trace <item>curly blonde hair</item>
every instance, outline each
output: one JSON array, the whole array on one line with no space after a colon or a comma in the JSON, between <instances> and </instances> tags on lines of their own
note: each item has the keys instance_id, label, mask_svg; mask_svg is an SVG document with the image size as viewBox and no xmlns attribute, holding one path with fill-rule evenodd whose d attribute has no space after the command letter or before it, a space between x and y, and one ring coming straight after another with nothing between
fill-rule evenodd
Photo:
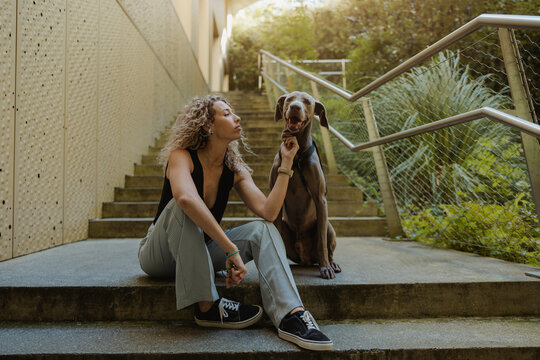
<instances>
[{"instance_id":1,"label":"curly blonde hair","mask_svg":"<svg viewBox=\"0 0 540 360\"><path fill-rule=\"evenodd\" d=\"M178 117L170 130L170 135L167 143L160 152L158 159L163 166L167 163L170 153L177 149L183 149L198 150L206 147L210 135L207 130L214 121L215 110L213 106L215 102L221 101L232 107L228 101L223 96L217 95L208 95L201 98L195 97L190 103L186 105L183 111ZM251 172L250 167L246 164L241 155L239 149L239 140L230 142L225 157L225 165L231 170L236 172L242 166ZM252 153L242 132L240 141L243 147L247 152Z\"/></svg>"}]
</instances>

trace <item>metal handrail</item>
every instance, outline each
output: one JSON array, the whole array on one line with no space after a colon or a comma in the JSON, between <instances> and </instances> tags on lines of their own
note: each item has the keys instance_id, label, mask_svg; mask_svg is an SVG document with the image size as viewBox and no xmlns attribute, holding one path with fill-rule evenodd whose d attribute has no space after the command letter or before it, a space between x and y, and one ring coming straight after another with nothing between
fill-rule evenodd
<instances>
[{"instance_id":1,"label":"metal handrail","mask_svg":"<svg viewBox=\"0 0 540 360\"><path fill-rule=\"evenodd\" d=\"M540 16L504 15L481 15L375 80L357 92L353 94L328 81L297 67L286 61L264 50L260 50L259 63L260 82L262 78L284 93L289 92L262 69L262 58L267 57L311 81L315 93L317 84L350 102L361 98L366 118L366 125L370 140L355 146L331 125L327 129L335 136L351 151L369 150L373 152L376 170L391 236L400 236L404 234L389 172L381 145L456 125L484 118L496 121L521 131L521 138L532 190L532 194L538 218L540 217L540 158L538 143L540 136L540 126L534 123L534 111L530 110L530 96L528 92L526 80L524 85L524 75L520 69L519 51L515 47L515 37L507 28L540 30ZM483 26L498 26L500 40L511 92L514 99L515 113L522 117L514 116L488 106L453 116L379 138L375 120L369 99L365 96L390 81ZM531 112L531 119L527 120L520 117L527 118Z\"/></svg>"},{"instance_id":2,"label":"metal handrail","mask_svg":"<svg viewBox=\"0 0 540 360\"><path fill-rule=\"evenodd\" d=\"M377 139L356 145L353 144L338 131L330 125L328 127L329 131L335 136L348 148L352 151L356 151L365 150L372 147L433 131L443 128L483 118L488 118L499 122L534 136L540 138L540 126L523 119L503 112L490 107L485 107L436 121ZM263 71L261 74L265 79L269 81L285 94L288 91Z\"/></svg>"},{"instance_id":3,"label":"metal handrail","mask_svg":"<svg viewBox=\"0 0 540 360\"><path fill-rule=\"evenodd\" d=\"M500 26L508 28L523 29L540 30L540 16L483 14L477 17L427 48L386 73L355 93L351 93L330 82L300 68L266 51L261 49L260 53L274 60L302 76L311 80L340 96L350 102L352 102L366 95L391 80L409 70L439 52L484 26Z\"/></svg>"}]
</instances>

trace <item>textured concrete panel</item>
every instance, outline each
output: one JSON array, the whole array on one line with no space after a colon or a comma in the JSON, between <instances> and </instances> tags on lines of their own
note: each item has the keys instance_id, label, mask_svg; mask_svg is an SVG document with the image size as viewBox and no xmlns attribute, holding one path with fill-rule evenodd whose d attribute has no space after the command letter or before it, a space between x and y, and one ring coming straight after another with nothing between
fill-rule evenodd
<instances>
[{"instance_id":1,"label":"textured concrete panel","mask_svg":"<svg viewBox=\"0 0 540 360\"><path fill-rule=\"evenodd\" d=\"M16 38L16 2L9 0L0 0L0 155L0 261L12 257L13 223L13 177L14 155L14 127L15 117L14 113L15 101L15 76Z\"/></svg>"},{"instance_id":2,"label":"textured concrete panel","mask_svg":"<svg viewBox=\"0 0 540 360\"><path fill-rule=\"evenodd\" d=\"M67 62L66 104L67 104L65 149L64 214L64 243L80 240L87 237L88 219L95 217L97 213L96 194L96 175L97 153L96 143L97 121L97 91L99 2L95 1L83 2L75 0L68 0L67 7Z\"/></svg>"},{"instance_id":3,"label":"textured concrete panel","mask_svg":"<svg viewBox=\"0 0 540 360\"><path fill-rule=\"evenodd\" d=\"M124 175L119 167L121 160L122 102L123 62L124 62L122 50L125 39L125 15L115 0L100 0L100 17L98 103L98 123L97 130L98 134L97 183L97 204L113 200L114 187L122 183ZM101 212L100 206L98 206L98 217Z\"/></svg>"},{"instance_id":4,"label":"textured concrete panel","mask_svg":"<svg viewBox=\"0 0 540 360\"><path fill-rule=\"evenodd\" d=\"M154 102L153 106L154 132L154 138L157 138L164 129L173 123L182 109L188 99L185 99L176 87L161 65L156 59L154 63Z\"/></svg>"},{"instance_id":5,"label":"textured concrete panel","mask_svg":"<svg viewBox=\"0 0 540 360\"><path fill-rule=\"evenodd\" d=\"M122 154L123 174L133 174L133 163L140 161L140 155L147 150L147 146L152 142L152 93L153 89L151 85L153 80L153 66L154 54L129 19L124 17L126 36L123 46L123 57L125 61L122 68L123 72L122 109Z\"/></svg>"},{"instance_id":6,"label":"textured concrete panel","mask_svg":"<svg viewBox=\"0 0 540 360\"><path fill-rule=\"evenodd\" d=\"M64 108L66 17L66 0L42 2L19 1L18 6L16 118L15 173L15 187L14 256L30 253L62 243L63 211L63 188Z\"/></svg>"},{"instance_id":7,"label":"textured concrete panel","mask_svg":"<svg viewBox=\"0 0 540 360\"><path fill-rule=\"evenodd\" d=\"M197 95L204 95L209 91L192 51L173 4L169 1L163 1L141 0L136 2L123 0L118 0L120 4L154 52L178 90L184 98L191 98Z\"/></svg>"}]
</instances>

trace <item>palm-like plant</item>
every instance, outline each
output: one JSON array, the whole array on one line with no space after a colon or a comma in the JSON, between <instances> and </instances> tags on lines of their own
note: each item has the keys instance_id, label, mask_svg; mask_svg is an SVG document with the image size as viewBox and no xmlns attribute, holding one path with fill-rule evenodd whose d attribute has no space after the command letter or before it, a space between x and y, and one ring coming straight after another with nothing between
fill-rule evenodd
<instances>
[{"instance_id":1,"label":"palm-like plant","mask_svg":"<svg viewBox=\"0 0 540 360\"><path fill-rule=\"evenodd\" d=\"M458 197L466 193L471 194L470 185L477 181L471 171L462 166L468 155L472 153L480 138L495 139L515 139L513 132L499 123L483 119L394 142L384 147L396 194L401 200L401 205L435 203L455 203ZM483 107L488 106L499 109L507 108L510 100L505 94L506 90L497 93L484 85L491 75L485 75L475 78L471 76L468 66L460 65L459 54L448 51L441 54L428 65L419 67L378 89L371 97L379 131L384 136Z\"/></svg>"}]
</instances>

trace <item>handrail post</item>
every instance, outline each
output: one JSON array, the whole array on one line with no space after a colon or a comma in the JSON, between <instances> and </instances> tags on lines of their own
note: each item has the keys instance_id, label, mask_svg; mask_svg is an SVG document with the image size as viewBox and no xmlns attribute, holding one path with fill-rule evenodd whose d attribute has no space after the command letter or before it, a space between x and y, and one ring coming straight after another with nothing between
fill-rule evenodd
<instances>
[{"instance_id":1,"label":"handrail post","mask_svg":"<svg viewBox=\"0 0 540 360\"><path fill-rule=\"evenodd\" d=\"M338 173L337 166L329 134L328 130L324 126L320 126L321 133L327 162L329 169L329 174L334 175ZM319 93L318 91L317 84L313 81L311 81L311 84L313 96L318 102L320 99Z\"/></svg>"},{"instance_id":2,"label":"handrail post","mask_svg":"<svg viewBox=\"0 0 540 360\"><path fill-rule=\"evenodd\" d=\"M273 103L272 99L272 96L271 91L272 91L271 87L273 87L271 83L270 85L269 83L270 82L265 80L264 82L268 101L270 110L273 111L275 107L274 101ZM262 61L262 65L264 69L267 74L269 73L269 65L268 63L269 61L267 57L263 56Z\"/></svg>"},{"instance_id":3,"label":"handrail post","mask_svg":"<svg viewBox=\"0 0 540 360\"><path fill-rule=\"evenodd\" d=\"M345 89L345 91L347 87L346 82L346 66L345 59L342 59L341 63L342 67L342 79L343 89Z\"/></svg>"},{"instance_id":4,"label":"handrail post","mask_svg":"<svg viewBox=\"0 0 540 360\"><path fill-rule=\"evenodd\" d=\"M389 233L391 237L403 236L404 234L399 213L397 206L393 189L382 145L379 145L372 148L376 171L381 192L381 196L383 201L385 212ZM370 140L375 140L379 138L379 135L370 100L370 98L362 98L362 103L365 115L367 128Z\"/></svg>"},{"instance_id":5,"label":"handrail post","mask_svg":"<svg viewBox=\"0 0 540 360\"><path fill-rule=\"evenodd\" d=\"M262 55L259 51L258 56L257 62L258 72L258 90L260 91L262 88L262 82L261 69L261 65Z\"/></svg>"},{"instance_id":6,"label":"handrail post","mask_svg":"<svg viewBox=\"0 0 540 360\"><path fill-rule=\"evenodd\" d=\"M516 112L516 116L534 123L535 118L534 109L529 101L530 95L527 82L513 30L502 28L498 28L499 36L503 58L506 70L512 97ZM534 136L521 132L522 145L527 166L532 190L532 195L536 210L539 222L540 222L540 147L539 142Z\"/></svg>"},{"instance_id":7,"label":"handrail post","mask_svg":"<svg viewBox=\"0 0 540 360\"><path fill-rule=\"evenodd\" d=\"M278 102L277 101L280 95L278 90L277 87L272 84L271 85L273 91L274 99L274 104ZM268 66L268 72L271 78L275 80L275 81L279 81L278 80L275 75L274 71L272 67L272 64L269 63ZM276 64L278 64L277 61Z\"/></svg>"},{"instance_id":8,"label":"handrail post","mask_svg":"<svg viewBox=\"0 0 540 360\"><path fill-rule=\"evenodd\" d=\"M286 67L285 66L285 71L287 79L288 84L289 92L293 92L294 90L294 88L292 80L290 73L290 70Z\"/></svg>"}]
</instances>

